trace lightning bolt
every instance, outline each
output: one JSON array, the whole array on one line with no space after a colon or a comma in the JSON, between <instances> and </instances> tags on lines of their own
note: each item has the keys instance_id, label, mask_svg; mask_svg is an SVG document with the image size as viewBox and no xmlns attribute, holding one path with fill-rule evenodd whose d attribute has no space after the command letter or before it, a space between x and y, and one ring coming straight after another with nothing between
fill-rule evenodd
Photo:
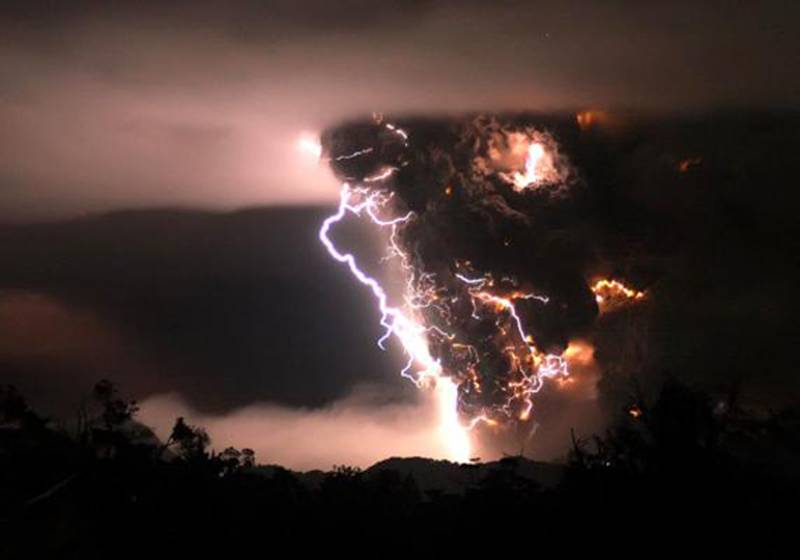
<instances>
[{"instance_id":1,"label":"lightning bolt","mask_svg":"<svg viewBox=\"0 0 800 560\"><path fill-rule=\"evenodd\" d=\"M385 351L387 340L396 339L409 359L400 373L420 387L434 390L439 407L439 429L448 458L461 462L469 460L472 450L470 431L479 424L494 426L506 420L526 422L531 417L534 395L542 389L545 379L554 378L560 382L570 380L567 359L562 355L542 352L536 345L533 336L527 332L516 306L521 300L536 300L548 305L548 297L516 290L516 279L504 277L497 283L490 274L476 275L469 262L455 261L454 282L416 268L398 241L398 232L416 217L413 211L397 216L390 209L394 194L374 187L392 178L399 168L387 165L362 180L360 185L342 184L337 211L324 220L319 231L319 239L332 258L345 265L358 282L370 290L377 304L383 333L376 343ZM388 233L389 245L387 259L397 258L407 277L403 306L392 305L386 291L378 280L364 271L353 254L341 251L331 239L332 229L349 217L368 219L375 227ZM484 381L478 372L481 355L478 347L456 340L455 334L427 321L437 317L446 328L452 326L450 305L462 297L468 297L472 306L472 319L480 321L492 321L497 329L498 350L508 357L509 369L504 372L494 372L491 390L499 388L506 400L478 410L470 410L468 398L460 401L463 395L481 393ZM641 299L644 295L616 281L601 280L592 287L600 305L613 298L632 300ZM535 143L529 146L525 175L517 173L517 186L523 188L537 181L537 164L544 156L544 146ZM437 355L450 356L458 365L457 369L449 364L446 375L440 362L431 352L430 342L434 342ZM387 122L384 127L408 145L408 133ZM368 147L334 158L338 160L357 158L374 151ZM466 424L461 423L461 414L470 418Z\"/></svg>"},{"instance_id":2,"label":"lightning bolt","mask_svg":"<svg viewBox=\"0 0 800 560\"><path fill-rule=\"evenodd\" d=\"M378 341L379 348L384 349L386 340L393 336L398 339L408 358L408 363L401 373L419 386L432 385L438 399L440 419L439 430L450 459L460 462L468 461L471 454L471 444L467 427L462 426L458 417L458 385L452 380L442 375L441 364L431 356L427 341L428 329L401 308L390 305L388 296L378 280L370 276L359 267L353 254L341 252L330 238L331 229L349 214L359 217L366 215L377 227L390 229L390 238L394 239L397 226L413 218L413 213L387 220L379 217L379 210L389 201L389 196L378 193L370 193L362 189L352 189L347 183L341 189L339 206L336 212L324 220L319 232L320 241L335 260L346 265L353 276L371 291L376 300L380 313L380 323L386 331ZM416 374L409 373L415 364L421 368ZM393 242L392 250L402 255L400 249Z\"/></svg>"}]
</instances>

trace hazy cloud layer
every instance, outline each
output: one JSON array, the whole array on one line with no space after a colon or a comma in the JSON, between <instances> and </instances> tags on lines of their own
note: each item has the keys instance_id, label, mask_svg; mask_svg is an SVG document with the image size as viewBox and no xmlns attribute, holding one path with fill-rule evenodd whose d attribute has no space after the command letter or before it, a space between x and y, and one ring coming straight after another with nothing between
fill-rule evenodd
<instances>
[{"instance_id":1,"label":"hazy cloud layer","mask_svg":"<svg viewBox=\"0 0 800 560\"><path fill-rule=\"evenodd\" d=\"M188 422L206 428L211 436L213 447L219 451L229 446L253 448L260 463L277 464L299 470L325 469L344 464L365 468L385 458L395 456L420 456L444 459L449 458L445 439L439 431L437 406L430 393L421 393L417 402L409 403L388 402L378 394L367 389L361 389L350 396L320 409L292 408L266 403L256 404L221 415L204 415L192 410L178 395L160 395L143 401L141 416L143 421L154 428L159 437L166 440L177 416L184 416Z\"/></svg>"},{"instance_id":2,"label":"hazy cloud layer","mask_svg":"<svg viewBox=\"0 0 800 560\"><path fill-rule=\"evenodd\" d=\"M675 2L656 6L631 1L595 3L577 2L348 2L177 2L164 6L94 2L54 4L9 3L0 12L0 219L18 220L126 206L178 204L230 207L245 205L326 202L336 196L331 176L294 150L297 136L376 110L388 112L566 108L594 106L658 110L688 110L735 105L790 106L798 104L796 12L795 4L776 1L737 6L727 2Z\"/></svg>"}]
</instances>

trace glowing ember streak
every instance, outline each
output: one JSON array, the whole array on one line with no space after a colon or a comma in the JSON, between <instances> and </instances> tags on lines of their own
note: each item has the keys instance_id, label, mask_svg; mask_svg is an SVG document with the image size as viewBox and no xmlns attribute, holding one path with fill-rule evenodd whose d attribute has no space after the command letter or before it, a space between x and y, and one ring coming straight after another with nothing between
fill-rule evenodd
<instances>
[{"instance_id":1,"label":"glowing ember streak","mask_svg":"<svg viewBox=\"0 0 800 560\"><path fill-rule=\"evenodd\" d=\"M679 172L684 173L688 172L692 168L701 164L702 164L703 160L701 157L693 157L682 160L678 163L678 168Z\"/></svg>"},{"instance_id":2,"label":"glowing ember streak","mask_svg":"<svg viewBox=\"0 0 800 560\"><path fill-rule=\"evenodd\" d=\"M407 143L408 139L408 134L403 130L390 123L386 123L386 128L392 131L396 134L402 138L404 143Z\"/></svg>"},{"instance_id":3,"label":"glowing ember streak","mask_svg":"<svg viewBox=\"0 0 800 560\"><path fill-rule=\"evenodd\" d=\"M377 301L381 314L380 324L387 330L378 343L382 349L386 339L393 335L398 339L410 359L402 374L421 386L430 381L434 385L440 409L440 430L452 460L460 462L468 462L471 452L469 437L465 428L459 423L457 403L458 397L458 387L455 382L443 376L440 364L431 356L426 339L427 329L400 308L389 305L387 294L377 280L369 276L359 268L353 254L339 252L329 237L331 227L342 220L349 213L358 216L365 214L378 226L391 228L393 234L397 225L410 219L412 214L389 220L382 220L376 213L377 208L386 202L385 195L352 190L346 183L342 188L340 202L337 212L324 221L319 232L319 238L332 257L342 263L347 264L351 272L359 282L370 288ZM423 369L413 374L408 372L416 364ZM361 200L352 201L360 196Z\"/></svg>"},{"instance_id":4,"label":"glowing ember streak","mask_svg":"<svg viewBox=\"0 0 800 560\"><path fill-rule=\"evenodd\" d=\"M512 180L516 190L521 191L538 182L540 178L537 172L537 168L545 153L544 146L539 143L533 143L528 147L525 165L524 173L517 171L512 174Z\"/></svg>"},{"instance_id":5,"label":"glowing ember streak","mask_svg":"<svg viewBox=\"0 0 800 560\"><path fill-rule=\"evenodd\" d=\"M373 148L369 147L364 149L356 151L352 153L339 156L334 158L335 161L340 161L352 159L371 153L373 150Z\"/></svg>"},{"instance_id":6,"label":"glowing ember streak","mask_svg":"<svg viewBox=\"0 0 800 560\"><path fill-rule=\"evenodd\" d=\"M646 296L645 292L633 289L616 280L602 279L594 283L591 288L595 296L597 303L604 309L631 301L641 300Z\"/></svg>"},{"instance_id":7,"label":"glowing ember streak","mask_svg":"<svg viewBox=\"0 0 800 560\"><path fill-rule=\"evenodd\" d=\"M478 318L475 301L492 305L498 312L503 311L507 312L513 323L520 340L527 350L530 365L527 372L523 370L521 357L517 355L513 346L508 347L509 357L519 374L519 379L508 382L507 390L510 394L504 408L506 414L515 409L514 404L519 403L517 416L519 420L525 421L529 419L533 408L532 396L542 388L544 378L566 378L569 374L567 361L561 356L541 352L536 348L532 335L526 333L513 301L523 299L536 299L546 304L550 299L533 294L515 292L506 298L495 295L482 289L492 281L488 278L469 278L462 274L456 274L457 278L470 286L468 291L473 299L473 317ZM472 426L478 421L485 421L485 416L473 420Z\"/></svg>"},{"instance_id":8,"label":"glowing ember streak","mask_svg":"<svg viewBox=\"0 0 800 560\"><path fill-rule=\"evenodd\" d=\"M383 181L391 176L395 173L396 169L397 168L387 167L379 173L375 175L365 178L364 181L366 183L371 183Z\"/></svg>"}]
</instances>

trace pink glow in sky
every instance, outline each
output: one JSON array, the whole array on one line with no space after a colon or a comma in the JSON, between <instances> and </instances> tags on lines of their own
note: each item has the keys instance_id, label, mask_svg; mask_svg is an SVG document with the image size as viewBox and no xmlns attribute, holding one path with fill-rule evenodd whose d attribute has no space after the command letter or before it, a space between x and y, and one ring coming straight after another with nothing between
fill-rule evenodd
<instances>
[{"instance_id":1,"label":"pink glow in sky","mask_svg":"<svg viewBox=\"0 0 800 560\"><path fill-rule=\"evenodd\" d=\"M21 7L0 20L0 219L4 221L70 215L113 208L176 205L226 209L251 205L334 203L338 187L324 168L315 166L294 148L298 134L318 132L346 118L382 113L606 107L686 110L742 104L790 104L797 101L793 67L766 56L776 50L792 51L796 34L785 32L792 18L767 21L770 9L725 7L726 25L718 25L719 8L690 2L653 7L631 2L613 4L507 2L501 8L485 2L375 3L364 0L290 2L281 0L260 7L196 2L185 12L176 6L110 10L102 2L83 10L67 7L57 13Z\"/></svg>"}]
</instances>

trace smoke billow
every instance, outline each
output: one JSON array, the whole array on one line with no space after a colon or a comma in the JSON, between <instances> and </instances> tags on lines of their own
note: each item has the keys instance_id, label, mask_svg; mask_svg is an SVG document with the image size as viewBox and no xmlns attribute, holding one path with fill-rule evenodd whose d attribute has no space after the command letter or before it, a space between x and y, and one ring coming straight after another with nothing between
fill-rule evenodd
<instances>
[{"instance_id":1,"label":"smoke billow","mask_svg":"<svg viewBox=\"0 0 800 560\"><path fill-rule=\"evenodd\" d=\"M347 124L324 133L323 144L335 174L360 196L380 200L381 210L397 216L409 213L393 237L394 248L409 276L407 301L426 328L432 356L440 363L444 374L458 382L460 411L471 418L529 420L533 394L541 390L545 378L565 379L569 367L563 355L570 340L586 335L598 313L598 296L592 291L592 280L606 264L614 243L609 243L596 207L606 204L601 190L591 190L583 171L571 162L571 153L579 155L587 140L573 117L472 117L459 120L411 120L386 124L379 115L373 121Z\"/></svg>"}]
</instances>

